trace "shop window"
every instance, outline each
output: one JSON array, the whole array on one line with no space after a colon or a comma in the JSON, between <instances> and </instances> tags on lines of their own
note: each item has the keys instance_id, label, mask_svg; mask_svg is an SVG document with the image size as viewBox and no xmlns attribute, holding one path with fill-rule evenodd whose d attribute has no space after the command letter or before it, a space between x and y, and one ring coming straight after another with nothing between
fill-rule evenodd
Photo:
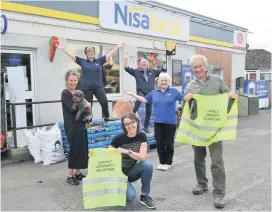
<instances>
[{"instance_id":1,"label":"shop window","mask_svg":"<svg viewBox=\"0 0 272 212\"><path fill-rule=\"evenodd\" d=\"M120 66L119 51L117 51L110 59L110 60L105 63L103 69L104 74L103 79L104 77L105 90L107 94L119 94L120 92ZM67 50L72 53L79 57L86 58L86 55L84 54L84 50L86 46L94 46L96 55L96 57L100 57L104 55L108 52L115 48L115 46L113 45L104 45L85 43L69 43L68 46ZM73 60L69 60L68 68L78 68L80 73L81 72L80 68Z\"/></svg>"},{"instance_id":2,"label":"shop window","mask_svg":"<svg viewBox=\"0 0 272 212\"><path fill-rule=\"evenodd\" d=\"M25 126L33 126L33 109L31 104L27 104L26 107L26 117L27 125ZM10 128L14 125L12 125L11 112L11 106L7 105L6 106L6 117L7 131L11 131L12 129ZM32 102L32 100L30 99L26 99L26 102ZM5 101L8 103L9 103L9 100ZM17 107L16 105L15 108Z\"/></svg>"},{"instance_id":3,"label":"shop window","mask_svg":"<svg viewBox=\"0 0 272 212\"><path fill-rule=\"evenodd\" d=\"M6 72L6 67L22 66L26 67L25 71L26 83L26 91L32 91L31 78L30 54L12 53L1 53L1 72ZM5 82L8 83L8 79L7 77Z\"/></svg>"},{"instance_id":4,"label":"shop window","mask_svg":"<svg viewBox=\"0 0 272 212\"><path fill-rule=\"evenodd\" d=\"M168 67L165 65L165 67L163 61L164 59L166 62L166 55L164 54L158 53L144 52L138 51L137 54L137 63L138 69L140 66L140 62L142 58L144 58L146 59L148 63L148 67L156 70L160 70L164 67L164 68Z\"/></svg>"},{"instance_id":5,"label":"shop window","mask_svg":"<svg viewBox=\"0 0 272 212\"><path fill-rule=\"evenodd\" d=\"M212 73L215 75L219 76L223 81L224 78L224 70L223 69L215 68Z\"/></svg>"},{"instance_id":6,"label":"shop window","mask_svg":"<svg viewBox=\"0 0 272 212\"><path fill-rule=\"evenodd\" d=\"M271 81L271 77L272 73L260 73L260 80L266 80Z\"/></svg>"},{"instance_id":7,"label":"shop window","mask_svg":"<svg viewBox=\"0 0 272 212\"><path fill-rule=\"evenodd\" d=\"M33 94L34 93L30 91L33 91L34 87L32 86L31 73L31 65L32 55L29 53L24 53L24 51L14 50L15 51L10 51L6 50L6 52L1 52L1 77L3 77L6 79L2 79L1 89L6 92L1 92L1 99L4 98L6 99L6 103L9 103L8 96L10 99L9 94L9 86L8 81L9 79L7 73L7 67L15 67L20 66L24 67L25 73L25 93L26 97L25 102L32 102ZM6 119L1 122L5 121L7 123L5 123L7 131L10 131L12 126L11 113L11 107L7 104L3 106L3 112L5 109L6 116L2 116ZM34 119L33 116L33 109L32 105L26 105L26 116L27 126L33 126ZM4 128L0 130L4 131ZM14 106L17 107L19 106Z\"/></svg>"},{"instance_id":8,"label":"shop window","mask_svg":"<svg viewBox=\"0 0 272 212\"><path fill-rule=\"evenodd\" d=\"M249 76L249 80L256 80L256 73L250 73Z\"/></svg>"}]
</instances>

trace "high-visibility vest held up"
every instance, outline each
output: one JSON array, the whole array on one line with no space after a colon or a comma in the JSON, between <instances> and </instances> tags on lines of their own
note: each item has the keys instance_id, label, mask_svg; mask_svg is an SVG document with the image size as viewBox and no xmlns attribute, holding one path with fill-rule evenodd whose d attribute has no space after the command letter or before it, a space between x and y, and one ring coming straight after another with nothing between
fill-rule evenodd
<instances>
[{"instance_id":1,"label":"high-visibility vest held up","mask_svg":"<svg viewBox=\"0 0 272 212\"><path fill-rule=\"evenodd\" d=\"M127 177L122 173L122 156L114 149L101 148L92 149L92 154L89 159L88 168L88 175L82 180L83 186L83 196L84 208L88 209L100 207L117 206L126 206Z\"/></svg>"},{"instance_id":2,"label":"high-visibility vest held up","mask_svg":"<svg viewBox=\"0 0 272 212\"><path fill-rule=\"evenodd\" d=\"M236 140L237 135L238 115L238 107L237 100L229 100L229 94L223 94L210 96L195 94L193 94L193 101L189 103L187 101L185 104L181 120L175 141L196 146L208 146L215 142L229 140Z\"/></svg>"}]
</instances>

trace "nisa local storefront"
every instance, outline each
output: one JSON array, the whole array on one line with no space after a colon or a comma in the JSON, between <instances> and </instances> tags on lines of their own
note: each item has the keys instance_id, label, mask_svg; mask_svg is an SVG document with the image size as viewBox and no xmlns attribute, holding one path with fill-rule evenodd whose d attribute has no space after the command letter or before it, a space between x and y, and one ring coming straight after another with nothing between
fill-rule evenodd
<instances>
[{"instance_id":1,"label":"nisa local storefront","mask_svg":"<svg viewBox=\"0 0 272 212\"><path fill-rule=\"evenodd\" d=\"M163 38L177 40L185 41L189 40L189 18L167 13L165 12L161 13L155 10L136 5L131 3L108 1L101 1L100 6L100 14L104 14L107 13L107 16L101 15L100 20L99 18L101 28L104 28L127 32L131 32L137 34L141 34Z\"/></svg>"},{"instance_id":2,"label":"nisa local storefront","mask_svg":"<svg viewBox=\"0 0 272 212\"><path fill-rule=\"evenodd\" d=\"M136 91L135 79L124 71L123 54L128 51L129 59L129 66L133 68L137 67L141 58L147 58L149 66L155 69L160 69L164 66L163 62L166 56L166 44L175 43L175 49L172 55L167 56L167 65L168 72L173 79L171 84L181 90L193 77L187 60L194 54L202 54L206 56L209 63L208 68L211 73L220 75L234 91L236 78L245 76L245 51L247 35L247 29L167 5L152 1L141 2L133 1L26 1L1 1L1 11L7 18L8 26L6 32L2 37L1 48L1 71L5 71L8 66L24 66L26 87L25 94L25 101L42 101L59 100L61 92L65 87L64 78L64 72L70 68L80 68L77 64L61 51L56 52L53 62L49 60L49 42L52 36L57 36L61 46L77 56L85 57L84 48L90 45L94 46L97 58L115 47L118 42L123 41L127 44L125 48L118 51L104 67L106 78L105 89L109 100L118 100L124 98L123 88L127 88ZM27 125L52 123L62 120L62 112L60 103L51 104L35 105L27 109L28 116ZM94 113L95 117L101 117L101 110L99 104L94 104ZM9 93L7 88L5 97L9 102Z\"/></svg>"}]
</instances>

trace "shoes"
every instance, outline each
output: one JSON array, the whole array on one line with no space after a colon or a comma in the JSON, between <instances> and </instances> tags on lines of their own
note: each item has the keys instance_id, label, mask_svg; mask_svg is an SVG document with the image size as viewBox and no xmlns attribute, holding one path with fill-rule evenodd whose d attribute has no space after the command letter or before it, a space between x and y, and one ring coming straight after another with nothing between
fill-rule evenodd
<instances>
[{"instance_id":1,"label":"shoes","mask_svg":"<svg viewBox=\"0 0 272 212\"><path fill-rule=\"evenodd\" d=\"M163 170L164 169L164 165L163 164L159 164L157 167L157 170Z\"/></svg>"},{"instance_id":2,"label":"shoes","mask_svg":"<svg viewBox=\"0 0 272 212\"><path fill-rule=\"evenodd\" d=\"M74 175L76 179L81 181L82 179L86 177L86 176L81 173L78 175L74 174L76 175Z\"/></svg>"},{"instance_id":3,"label":"shoes","mask_svg":"<svg viewBox=\"0 0 272 212\"><path fill-rule=\"evenodd\" d=\"M220 209L221 207L221 209L225 207L224 206L225 202L224 197L220 196L218 196L214 198L214 205L215 207Z\"/></svg>"},{"instance_id":4,"label":"shoes","mask_svg":"<svg viewBox=\"0 0 272 212\"><path fill-rule=\"evenodd\" d=\"M171 167L171 165L169 165L165 164L163 168L163 171L168 171Z\"/></svg>"},{"instance_id":5,"label":"shoes","mask_svg":"<svg viewBox=\"0 0 272 212\"><path fill-rule=\"evenodd\" d=\"M167 171L168 170L171 168L171 165L164 164L160 164L157 166L157 170Z\"/></svg>"},{"instance_id":6,"label":"shoes","mask_svg":"<svg viewBox=\"0 0 272 212\"><path fill-rule=\"evenodd\" d=\"M196 185L192 192L193 192L193 194L197 195L202 193L208 190L208 189L207 185L203 185L199 184L197 185Z\"/></svg>"},{"instance_id":7,"label":"shoes","mask_svg":"<svg viewBox=\"0 0 272 212\"><path fill-rule=\"evenodd\" d=\"M151 197L146 195L141 195L140 198L140 203L150 209L152 209L156 208L156 207Z\"/></svg>"},{"instance_id":8,"label":"shoes","mask_svg":"<svg viewBox=\"0 0 272 212\"><path fill-rule=\"evenodd\" d=\"M67 183L71 184L72 185L79 185L79 183L75 176L73 175L72 177L68 177L67 179Z\"/></svg>"}]
</instances>

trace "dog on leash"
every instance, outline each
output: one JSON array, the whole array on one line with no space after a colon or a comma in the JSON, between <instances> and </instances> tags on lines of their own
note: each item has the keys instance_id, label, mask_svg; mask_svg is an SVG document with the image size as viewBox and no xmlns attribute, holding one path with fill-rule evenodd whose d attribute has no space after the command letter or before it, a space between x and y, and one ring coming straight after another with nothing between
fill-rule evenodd
<instances>
[{"instance_id":1,"label":"dog on leash","mask_svg":"<svg viewBox=\"0 0 272 212\"><path fill-rule=\"evenodd\" d=\"M84 107L85 104L89 102L84 98L84 93L80 90L76 90L73 94L72 101L73 99L73 107L72 105L73 110L79 109L76 115L76 121L78 121L82 113L83 114L84 114L83 120L81 120L85 122L88 121L92 118L92 112L91 105L88 106L90 107Z\"/></svg>"}]
</instances>

